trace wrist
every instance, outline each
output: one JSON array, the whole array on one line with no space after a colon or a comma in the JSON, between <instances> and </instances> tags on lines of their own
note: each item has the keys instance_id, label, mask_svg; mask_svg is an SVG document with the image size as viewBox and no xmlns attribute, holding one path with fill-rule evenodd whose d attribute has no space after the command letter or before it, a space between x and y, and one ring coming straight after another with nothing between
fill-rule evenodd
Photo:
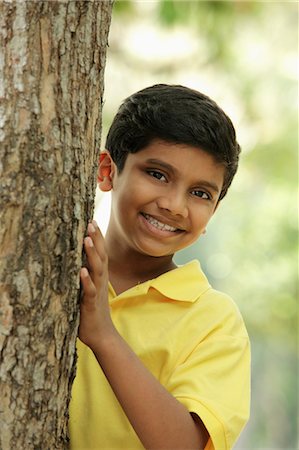
<instances>
[{"instance_id":1,"label":"wrist","mask_svg":"<svg viewBox=\"0 0 299 450\"><path fill-rule=\"evenodd\" d=\"M101 335L94 339L90 347L99 362L107 356L110 357L113 350L117 344L122 339L111 319L111 324L105 329L104 333L102 329Z\"/></svg>"}]
</instances>

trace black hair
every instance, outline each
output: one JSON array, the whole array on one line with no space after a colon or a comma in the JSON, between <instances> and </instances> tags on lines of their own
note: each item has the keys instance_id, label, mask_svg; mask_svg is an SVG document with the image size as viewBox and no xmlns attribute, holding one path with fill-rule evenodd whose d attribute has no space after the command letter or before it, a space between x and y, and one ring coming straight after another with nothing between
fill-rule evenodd
<instances>
[{"instance_id":1,"label":"black hair","mask_svg":"<svg viewBox=\"0 0 299 450\"><path fill-rule=\"evenodd\" d=\"M222 163L225 167L224 183L219 200L224 197L230 185L237 170L240 151L240 147L236 140L236 135L234 127L230 119L218 105L207 96L195 90L179 85L158 84L139 91L123 101L112 123L107 136L106 146L120 173L123 169L128 153L135 153L145 148L154 140L159 139L171 143L188 145L202 149L213 156L217 162Z\"/></svg>"}]
</instances>

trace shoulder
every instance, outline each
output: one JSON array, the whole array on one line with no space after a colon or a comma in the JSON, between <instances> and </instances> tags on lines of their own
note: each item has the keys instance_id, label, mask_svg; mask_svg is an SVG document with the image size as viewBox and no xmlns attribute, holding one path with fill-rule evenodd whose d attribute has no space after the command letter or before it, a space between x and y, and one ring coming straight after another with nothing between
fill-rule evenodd
<instances>
[{"instance_id":1,"label":"shoulder","mask_svg":"<svg viewBox=\"0 0 299 450\"><path fill-rule=\"evenodd\" d=\"M210 326L219 333L242 338L249 339L242 315L235 301L228 295L211 287L204 293L204 294L197 299L196 303L198 308L204 316Z\"/></svg>"},{"instance_id":2,"label":"shoulder","mask_svg":"<svg viewBox=\"0 0 299 450\"><path fill-rule=\"evenodd\" d=\"M174 303L179 310L180 314L188 319L188 330L199 326L201 330L205 329L206 333L229 334L233 336L237 335L247 337L247 332L241 314L237 305L233 299L228 295L213 288L201 268L199 261L195 260L188 263L160 276L154 280L149 284L158 291L161 298L169 299L176 301L170 304L174 307Z\"/></svg>"},{"instance_id":3,"label":"shoulder","mask_svg":"<svg viewBox=\"0 0 299 450\"><path fill-rule=\"evenodd\" d=\"M193 314L205 321L207 330L210 326L210 328L218 333L241 337L248 339L247 331L239 308L235 300L229 295L212 287L202 269L198 261L192 261L181 268L183 277L179 277L181 283L181 287L184 292L186 300L190 299L193 304Z\"/></svg>"}]
</instances>

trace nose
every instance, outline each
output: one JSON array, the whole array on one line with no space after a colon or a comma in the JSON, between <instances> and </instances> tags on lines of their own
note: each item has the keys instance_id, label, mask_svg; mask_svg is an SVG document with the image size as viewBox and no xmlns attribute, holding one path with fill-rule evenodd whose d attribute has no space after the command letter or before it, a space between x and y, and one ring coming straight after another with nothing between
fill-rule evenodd
<instances>
[{"instance_id":1,"label":"nose","mask_svg":"<svg viewBox=\"0 0 299 450\"><path fill-rule=\"evenodd\" d=\"M162 196L158 198L157 203L159 208L166 210L172 215L175 216L180 216L184 218L187 218L188 214L187 201L184 194L183 193L179 193L176 189L172 191L167 193L167 195Z\"/></svg>"}]
</instances>

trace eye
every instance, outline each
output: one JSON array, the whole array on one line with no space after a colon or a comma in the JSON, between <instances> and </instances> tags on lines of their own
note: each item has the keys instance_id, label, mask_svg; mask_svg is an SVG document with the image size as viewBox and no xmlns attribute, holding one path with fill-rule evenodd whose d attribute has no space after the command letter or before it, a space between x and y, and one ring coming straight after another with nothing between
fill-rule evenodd
<instances>
[{"instance_id":1,"label":"eye","mask_svg":"<svg viewBox=\"0 0 299 450\"><path fill-rule=\"evenodd\" d=\"M147 170L147 172L150 176L162 181L167 181L165 175L159 171L155 170Z\"/></svg>"},{"instance_id":2,"label":"eye","mask_svg":"<svg viewBox=\"0 0 299 450\"><path fill-rule=\"evenodd\" d=\"M210 200L211 199L211 195L201 190L200 190L195 189L191 191L191 194L198 197L206 200Z\"/></svg>"}]
</instances>

